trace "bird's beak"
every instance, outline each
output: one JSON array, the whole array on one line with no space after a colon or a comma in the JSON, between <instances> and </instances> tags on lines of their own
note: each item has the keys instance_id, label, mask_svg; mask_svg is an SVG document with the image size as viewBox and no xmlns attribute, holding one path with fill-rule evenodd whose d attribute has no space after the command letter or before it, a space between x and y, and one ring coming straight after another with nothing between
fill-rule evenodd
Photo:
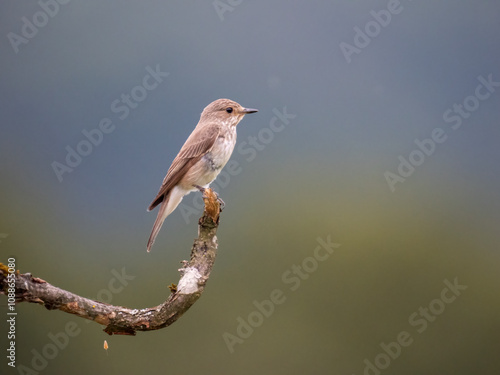
<instances>
[{"instance_id":1,"label":"bird's beak","mask_svg":"<svg viewBox=\"0 0 500 375\"><path fill-rule=\"evenodd\" d=\"M243 108L241 111L241 113L248 114L258 112L258 110L257 109L247 108Z\"/></svg>"}]
</instances>

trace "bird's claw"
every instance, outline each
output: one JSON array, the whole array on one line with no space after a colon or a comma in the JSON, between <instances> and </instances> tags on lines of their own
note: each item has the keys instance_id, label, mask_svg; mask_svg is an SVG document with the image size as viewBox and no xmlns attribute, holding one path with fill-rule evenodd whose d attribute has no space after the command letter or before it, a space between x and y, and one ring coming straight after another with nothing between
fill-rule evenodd
<instances>
[{"instance_id":1,"label":"bird's claw","mask_svg":"<svg viewBox=\"0 0 500 375\"><path fill-rule=\"evenodd\" d=\"M198 185L192 185L197 189L203 194L203 198L206 198L205 192L206 190L207 189L203 187Z\"/></svg>"},{"instance_id":2,"label":"bird's claw","mask_svg":"<svg viewBox=\"0 0 500 375\"><path fill-rule=\"evenodd\" d=\"M223 210L225 206L225 202L221 199L218 193L212 190L212 191L215 195L220 206L220 210L222 211ZM207 189L201 186L197 185L192 185L201 192L204 199L208 199L209 198L206 194L206 191Z\"/></svg>"},{"instance_id":3,"label":"bird's claw","mask_svg":"<svg viewBox=\"0 0 500 375\"><path fill-rule=\"evenodd\" d=\"M218 202L220 206L220 210L222 211L223 210L225 206L225 202L221 199L218 193L214 191L214 193L216 196Z\"/></svg>"}]
</instances>

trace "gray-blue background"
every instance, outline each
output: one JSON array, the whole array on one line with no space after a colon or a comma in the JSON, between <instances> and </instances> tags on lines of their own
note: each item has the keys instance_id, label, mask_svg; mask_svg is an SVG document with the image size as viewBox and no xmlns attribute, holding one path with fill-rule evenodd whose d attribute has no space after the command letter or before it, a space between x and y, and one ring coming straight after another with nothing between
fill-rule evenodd
<instances>
[{"instance_id":1,"label":"gray-blue background","mask_svg":"<svg viewBox=\"0 0 500 375\"><path fill-rule=\"evenodd\" d=\"M144 249L156 213L145 212L173 158L195 125L203 108L216 98L227 97L260 111L244 119L238 127L238 146L232 157L240 169L217 189L227 204L221 218L218 259L204 295L190 311L171 327L130 337L106 336L99 325L33 305L18 305L17 364L32 367L33 350L40 352L51 342L48 335L62 332L67 322L76 322L81 332L51 359L40 373L61 374L168 372L173 373L215 373L360 374L383 351L380 344L394 341L406 330L414 340L380 372L384 374L497 374L500 368L499 351L500 305L498 298L500 155L498 117L500 86L485 100L467 99L469 106L479 103L456 130L442 118L446 111L475 94L479 76L500 82L500 5L494 1L389 2L398 9L385 27L375 27L372 14L388 7L388 1L225 1L227 12L218 14L212 1L72 1L59 7L31 39L13 49L8 33L22 34L23 18L44 24L41 4L6 0L0 6L0 181L0 261L15 255L18 268L85 297L103 296L116 271L134 276L110 303L139 308L159 304L169 293L167 285L178 280L179 261L188 258L199 211L186 219L180 209L168 218L150 255ZM230 353L222 334L236 334L238 316L245 319L256 309L253 302L268 299L273 289L281 289L287 299ZM68 146L74 149L85 137L81 132L96 129L103 118L109 118L115 128L59 182L51 164L65 161ZM390 189L383 173L397 173L400 155L407 160L419 141L430 138L435 128L442 128L447 138L407 178ZM342 245L293 290L282 279L285 272L314 254L317 238L328 238ZM440 297L445 282L455 280L468 287L420 333L408 320L411 315ZM149 67L170 73L123 119L111 110L112 103L141 84ZM366 25L375 35L347 61L339 44L355 45L355 27L365 30ZM269 131L274 114L286 110L292 117L280 132ZM196 207L195 193L183 200L186 211ZM249 137L260 137L258 147L250 146ZM109 344L108 356L101 347L105 338ZM1 333L1 349L7 344L6 333ZM10 370L3 358L1 370Z\"/></svg>"}]
</instances>

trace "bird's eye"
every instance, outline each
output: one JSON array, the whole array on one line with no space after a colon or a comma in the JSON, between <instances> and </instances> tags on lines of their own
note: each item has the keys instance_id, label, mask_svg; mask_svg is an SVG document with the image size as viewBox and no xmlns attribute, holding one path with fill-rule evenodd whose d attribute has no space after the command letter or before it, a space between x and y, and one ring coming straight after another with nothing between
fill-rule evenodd
<instances>
[{"instance_id":1,"label":"bird's eye","mask_svg":"<svg viewBox=\"0 0 500 375\"><path fill-rule=\"evenodd\" d=\"M232 113L233 112L233 108L232 107L228 107L227 109L226 107L226 112L228 113Z\"/></svg>"}]
</instances>

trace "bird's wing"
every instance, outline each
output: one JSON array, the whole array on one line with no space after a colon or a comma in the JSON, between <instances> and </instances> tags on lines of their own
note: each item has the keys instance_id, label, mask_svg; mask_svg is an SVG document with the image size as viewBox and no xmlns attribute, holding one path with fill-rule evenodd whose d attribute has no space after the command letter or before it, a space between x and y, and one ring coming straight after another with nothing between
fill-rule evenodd
<instances>
[{"instance_id":1,"label":"bird's wing","mask_svg":"<svg viewBox=\"0 0 500 375\"><path fill-rule=\"evenodd\" d=\"M191 167L203 157L207 152L211 151L212 148L219 135L219 127L211 125L200 128L196 128L191 134L172 163L164 179L157 195L151 204L148 208L149 211L156 207L160 203L161 203L166 195L182 178Z\"/></svg>"}]
</instances>

